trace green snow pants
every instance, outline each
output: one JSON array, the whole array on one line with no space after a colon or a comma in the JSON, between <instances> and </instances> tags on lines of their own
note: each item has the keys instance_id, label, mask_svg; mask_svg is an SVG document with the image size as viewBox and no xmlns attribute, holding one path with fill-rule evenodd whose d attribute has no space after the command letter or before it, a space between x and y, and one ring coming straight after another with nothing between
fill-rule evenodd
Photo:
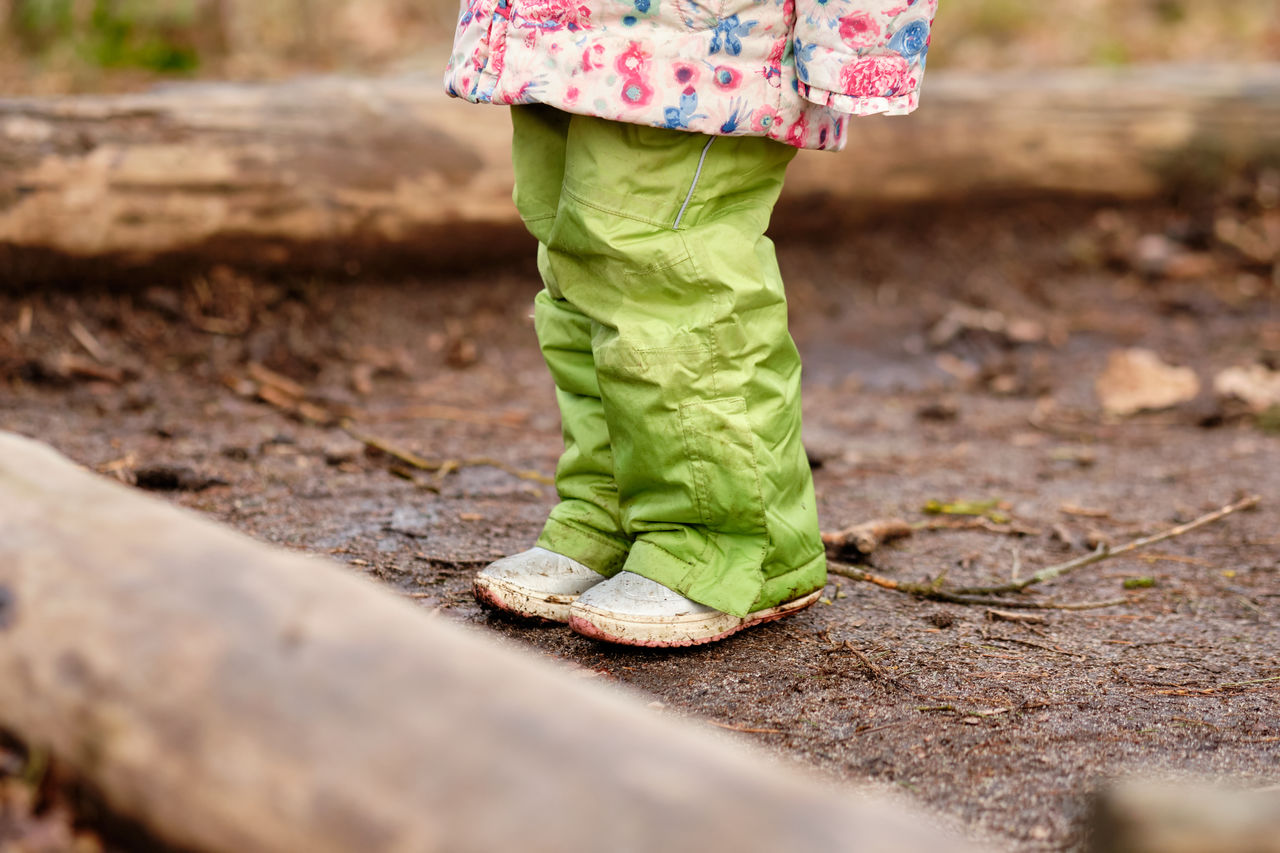
<instances>
[{"instance_id":1,"label":"green snow pants","mask_svg":"<svg viewBox=\"0 0 1280 853\"><path fill-rule=\"evenodd\" d=\"M787 327L787 305L772 243L764 234L794 148L757 137L714 137L573 115L538 105L512 107L516 206L539 245L538 266L545 285L534 301L537 337L557 389L565 449L555 474L559 500L537 543L610 576L625 568L704 604L740 617L823 587L826 575L810 469L801 440L800 359Z\"/></svg>"}]
</instances>

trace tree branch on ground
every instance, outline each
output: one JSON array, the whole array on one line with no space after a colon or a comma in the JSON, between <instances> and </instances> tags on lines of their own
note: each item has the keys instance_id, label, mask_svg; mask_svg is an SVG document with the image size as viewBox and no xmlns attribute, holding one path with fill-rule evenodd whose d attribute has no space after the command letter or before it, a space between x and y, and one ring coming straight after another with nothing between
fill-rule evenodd
<instances>
[{"instance_id":1,"label":"tree branch on ground","mask_svg":"<svg viewBox=\"0 0 1280 853\"><path fill-rule=\"evenodd\" d=\"M1188 522L1114 548L1102 545L1090 554L1045 568L1025 578L991 586L951 587L943 585L944 574L928 583L900 581L874 573L864 568L837 562L829 562L829 571L835 575L873 584L887 590L899 592L923 599L964 605L1039 610L1083 610L1109 607L1127 603L1127 598L1077 602L1060 602L1052 600L1020 601L996 597L1001 595L1024 592L1031 587L1066 575L1081 568L1132 552L1177 537L1241 511L1253 508L1261 502L1260 496L1252 495Z\"/></svg>"}]
</instances>

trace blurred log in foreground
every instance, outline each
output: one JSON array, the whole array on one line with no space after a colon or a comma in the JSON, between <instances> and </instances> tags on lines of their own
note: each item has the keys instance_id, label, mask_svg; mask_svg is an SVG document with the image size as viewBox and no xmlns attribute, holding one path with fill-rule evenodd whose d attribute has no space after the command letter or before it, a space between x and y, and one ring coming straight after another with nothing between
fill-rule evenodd
<instances>
[{"instance_id":1,"label":"blurred log in foreground","mask_svg":"<svg viewBox=\"0 0 1280 853\"><path fill-rule=\"evenodd\" d=\"M1179 786L1134 780L1114 784L1099 792L1095 799L1091 821L1092 853L1280 853L1280 787L1254 791L1211 787Z\"/></svg>"},{"instance_id":2,"label":"blurred log in foreground","mask_svg":"<svg viewBox=\"0 0 1280 853\"><path fill-rule=\"evenodd\" d=\"M23 279L40 259L111 259L134 266L173 256L272 266L356 268L359 263L407 264L463 262L500 252L503 241L525 248L510 197L509 126L505 108L475 107L445 97L435 76L371 80L324 78L273 85L191 84L140 95L0 100L0 281ZM808 152L794 164L777 229L814 226L835 215L856 215L892 202L1056 193L1139 199L1280 159L1280 64L1245 67L1152 66L1109 70L1087 69L1008 74L932 73L921 110L911 117L853 120L848 151L838 155Z\"/></svg>"},{"instance_id":3,"label":"blurred log in foreground","mask_svg":"<svg viewBox=\"0 0 1280 853\"><path fill-rule=\"evenodd\" d=\"M111 481L91 475L36 442L0 432L0 725L51 750L96 786L110 805L170 842L205 851L334 851L710 851L844 850L943 853L965 849L887 802L861 798L794 777L774 760L653 713L619 690L589 684L542 660L505 650L478 634L429 617L396 595L326 561L272 549Z\"/></svg>"}]
</instances>

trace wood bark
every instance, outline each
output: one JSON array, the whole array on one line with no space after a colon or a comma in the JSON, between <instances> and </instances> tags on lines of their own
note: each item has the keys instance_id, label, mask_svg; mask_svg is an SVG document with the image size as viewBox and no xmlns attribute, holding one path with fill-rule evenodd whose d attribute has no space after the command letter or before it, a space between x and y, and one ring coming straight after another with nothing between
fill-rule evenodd
<instances>
[{"instance_id":1,"label":"wood bark","mask_svg":"<svg viewBox=\"0 0 1280 853\"><path fill-rule=\"evenodd\" d=\"M1091 821L1091 853L1280 853L1280 790L1244 790L1204 785L1173 785L1137 780L1115 783L1099 792L1095 799Z\"/></svg>"},{"instance_id":2,"label":"wood bark","mask_svg":"<svg viewBox=\"0 0 1280 853\"><path fill-rule=\"evenodd\" d=\"M98 787L111 805L169 841L207 851L352 851L841 850L946 852L962 848L891 806L795 778L769 758L658 715L623 691L577 679L563 669L426 614L398 596L325 560L268 548L194 515L82 470L35 441L0 432L0 725L52 750Z\"/></svg>"},{"instance_id":3,"label":"wood bark","mask_svg":"<svg viewBox=\"0 0 1280 853\"><path fill-rule=\"evenodd\" d=\"M253 263L281 267L329 266L354 272L370 264L449 264L500 250L514 239L525 249L510 196L509 127L505 108L477 107L445 97L434 76L369 80L326 78L267 85L186 84L137 95L0 100L0 281L33 277L41 259L111 259L124 264L151 264L164 257ZM775 229L817 228L851 214L881 210L886 203L1051 193L1092 194L1118 198L1148 198L1190 181L1211 181L1229 172L1280 159L1280 64L1245 67L1157 66L1110 70L1085 69L1009 74L930 73L921 109L910 118L852 119L848 150L838 155L807 151L795 162Z\"/></svg>"}]
</instances>

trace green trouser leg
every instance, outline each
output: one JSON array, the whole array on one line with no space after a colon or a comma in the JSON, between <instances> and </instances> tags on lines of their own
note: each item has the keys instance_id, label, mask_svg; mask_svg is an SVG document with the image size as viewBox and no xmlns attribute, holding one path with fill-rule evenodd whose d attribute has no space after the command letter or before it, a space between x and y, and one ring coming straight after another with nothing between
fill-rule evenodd
<instances>
[{"instance_id":1,"label":"green trouser leg","mask_svg":"<svg viewBox=\"0 0 1280 853\"><path fill-rule=\"evenodd\" d=\"M716 138L574 116L561 120L563 139L560 195L549 230L540 236L547 293L590 321L590 347L610 449L622 532L632 543L624 567L715 608L740 616L820 588L826 577L810 475L800 438L799 357L787 330L785 298L771 243L763 235L793 150L759 138ZM554 376L569 362L553 341L567 334L567 322L546 312L538 330ZM590 552L595 539L565 535L554 549L573 557ZM583 409L561 403L564 420L579 419ZM517 148L530 141L517 119ZM581 433L566 422L566 435Z\"/></svg>"},{"instance_id":2,"label":"green trouser leg","mask_svg":"<svg viewBox=\"0 0 1280 853\"><path fill-rule=\"evenodd\" d=\"M565 448L557 466L556 483L561 502L554 508L536 544L571 557L608 576L620 571L630 546L629 538L622 532L611 445L600 396L591 347L592 321L563 299L547 260L546 241L558 210L569 115L546 107L513 108L513 161L517 178L514 199L528 230L539 242L538 264L545 286L535 299L535 326L543 354L556 386Z\"/></svg>"}]
</instances>

